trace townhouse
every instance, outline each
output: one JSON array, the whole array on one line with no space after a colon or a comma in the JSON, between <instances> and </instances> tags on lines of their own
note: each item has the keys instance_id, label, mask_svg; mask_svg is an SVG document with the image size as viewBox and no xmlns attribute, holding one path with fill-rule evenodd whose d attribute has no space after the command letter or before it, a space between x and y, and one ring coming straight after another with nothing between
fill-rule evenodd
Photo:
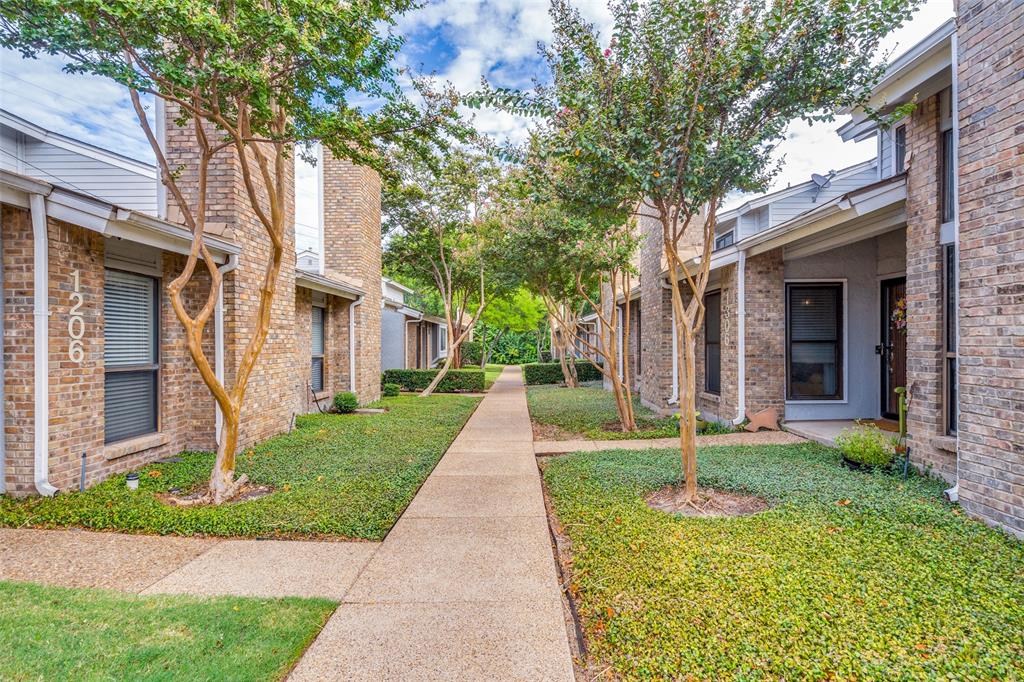
<instances>
[{"instance_id":1,"label":"townhouse","mask_svg":"<svg viewBox=\"0 0 1024 682\"><path fill-rule=\"evenodd\" d=\"M2 373L4 436L0 441L0 491L15 495L44 494L90 485L114 474L185 450L214 449L221 418L187 351L182 329L169 304L163 285L180 272L192 241L151 166L40 127L8 113L0 111L0 178ZM288 210L303 217L289 233L272 315L272 330L250 381L242 417L240 448L289 429L296 414L327 407L334 392L352 389L363 403L378 398L380 389L380 185L375 173L319 152L316 166L295 162L300 181ZM269 243L247 202L234 156L225 150L212 163L206 242L225 276L213 319L205 331L206 350L220 376L230 383L251 333L263 266L258 255ZM180 181L187 190L194 186L196 152L189 131L177 128L171 111L157 117L170 165L183 167ZM191 306L205 301L211 282L201 271L185 291ZM310 245L299 260L295 242Z\"/></svg>"},{"instance_id":2,"label":"townhouse","mask_svg":"<svg viewBox=\"0 0 1024 682\"><path fill-rule=\"evenodd\" d=\"M429 369L441 363L447 356L448 335L446 322L443 318L426 313L415 307L416 292L412 289L385 277L382 282L383 306L381 329L381 369Z\"/></svg>"},{"instance_id":3,"label":"townhouse","mask_svg":"<svg viewBox=\"0 0 1024 682\"><path fill-rule=\"evenodd\" d=\"M997 2L959 2L958 15L891 63L868 104L884 113L915 100L913 113L889 127L881 127L862 109L846 112L851 119L837 131L844 141L875 140L875 158L845 169L823 169L807 182L751 200L718 216L704 324L697 340L697 405L704 416L737 423L764 408L775 408L789 429L828 443L855 420L876 420L885 428L898 416L898 387L909 390L908 441L912 464L949 482L948 496L987 522L1024 535L1024 78L1024 5L1004 0ZM640 397L646 405L668 412L678 404L670 293L658 226L643 220L644 241L639 255L640 291L631 315L638 342L626 350Z\"/></svg>"}]
</instances>

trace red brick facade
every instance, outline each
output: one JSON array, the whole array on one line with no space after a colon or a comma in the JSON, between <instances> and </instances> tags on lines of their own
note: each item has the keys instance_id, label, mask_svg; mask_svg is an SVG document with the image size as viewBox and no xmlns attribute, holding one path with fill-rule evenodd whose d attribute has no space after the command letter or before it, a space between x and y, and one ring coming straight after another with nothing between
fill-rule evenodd
<instances>
[{"instance_id":1,"label":"red brick facade","mask_svg":"<svg viewBox=\"0 0 1024 682\"><path fill-rule=\"evenodd\" d=\"M959 438L959 499L967 510L1024 536L1024 258L1024 25L1024 4L1007 0L983 1L959 1L959 170L960 237Z\"/></svg>"}]
</instances>

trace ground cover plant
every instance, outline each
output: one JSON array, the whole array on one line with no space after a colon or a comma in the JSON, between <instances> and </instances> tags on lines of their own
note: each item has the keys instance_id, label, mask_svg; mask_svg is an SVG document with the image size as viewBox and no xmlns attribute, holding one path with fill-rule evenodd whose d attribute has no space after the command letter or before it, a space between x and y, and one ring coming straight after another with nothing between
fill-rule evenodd
<instances>
[{"instance_id":1,"label":"ground cover plant","mask_svg":"<svg viewBox=\"0 0 1024 682\"><path fill-rule=\"evenodd\" d=\"M0 674L2 680L57 679L122 680L281 680L318 633L336 606L333 602L320 599L199 598L180 596L140 596L101 590L63 588L0 581Z\"/></svg>"},{"instance_id":2,"label":"ground cover plant","mask_svg":"<svg viewBox=\"0 0 1024 682\"><path fill-rule=\"evenodd\" d=\"M571 438L583 438L597 440L673 438L679 435L678 417L660 417L650 410L640 405L639 400L634 396L637 431L623 432L618 425L618 411L614 397L598 385L593 384L574 388L549 385L529 386L527 390L528 403L532 421L541 425L545 435L556 439ZM709 422L701 433L710 435L733 432L730 427Z\"/></svg>"},{"instance_id":3,"label":"ground cover plant","mask_svg":"<svg viewBox=\"0 0 1024 682\"><path fill-rule=\"evenodd\" d=\"M116 476L81 493L63 493L53 498L0 499L0 525L54 527L67 526L163 534L235 536L334 536L372 540L382 540L467 420L480 399L467 396L438 395L427 398L408 396L384 399L373 405L388 408L385 414L315 414L298 417L296 430L268 440L239 455L239 471L246 473L254 486L269 486L273 491L264 497L220 506L174 507L161 498L174 489L186 493L203 487L213 459L213 453L182 453L180 462L148 465L141 470L138 492L127 491L124 476Z\"/></svg>"},{"instance_id":4,"label":"ground cover plant","mask_svg":"<svg viewBox=\"0 0 1024 682\"><path fill-rule=\"evenodd\" d=\"M544 477L560 527L571 542L571 587L582 617L594 669L606 668L623 679L797 680L802 679L933 679L1014 680L1024 676L1024 543L969 519L941 498L942 482L855 471L841 466L839 452L812 443L792 446L701 447L702 485L761 496L773 506L760 514L737 518L684 518L648 508L643 496L681 479L678 450L587 452L555 458L546 463Z\"/></svg>"}]
</instances>

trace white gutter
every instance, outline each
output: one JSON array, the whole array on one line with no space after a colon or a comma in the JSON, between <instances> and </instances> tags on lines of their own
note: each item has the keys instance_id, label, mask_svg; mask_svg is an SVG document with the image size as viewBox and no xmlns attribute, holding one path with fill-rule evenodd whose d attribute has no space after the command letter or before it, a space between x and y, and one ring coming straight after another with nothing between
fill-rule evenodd
<instances>
[{"instance_id":1,"label":"white gutter","mask_svg":"<svg viewBox=\"0 0 1024 682\"><path fill-rule=\"evenodd\" d=\"M361 294L357 299L350 304L349 309L349 357L350 391L356 393L356 368L355 351L356 347L355 340L355 309L363 304L364 298Z\"/></svg>"},{"instance_id":2,"label":"white gutter","mask_svg":"<svg viewBox=\"0 0 1024 682\"><path fill-rule=\"evenodd\" d=\"M52 496L59 491L49 482L49 422L48 418L49 392L48 323L49 319L48 300L48 244L46 208L44 198L41 194L31 194L29 198L31 219L33 230L34 279L33 285L34 377L34 469L35 487L41 495Z\"/></svg>"},{"instance_id":3,"label":"white gutter","mask_svg":"<svg viewBox=\"0 0 1024 682\"><path fill-rule=\"evenodd\" d=\"M736 426L744 421L745 417L745 276L746 252L741 250L738 255L737 268L737 373L738 377L737 398L737 415L733 422Z\"/></svg>"},{"instance_id":4,"label":"white gutter","mask_svg":"<svg viewBox=\"0 0 1024 682\"><path fill-rule=\"evenodd\" d=\"M237 268L238 264L238 256L230 253L226 263L217 268L222 277L218 291L215 309L215 376L222 386L224 382L224 311L223 294L224 290L223 277ZM219 444L223 422L223 414L219 404L215 399L215 432L218 445Z\"/></svg>"}]
</instances>

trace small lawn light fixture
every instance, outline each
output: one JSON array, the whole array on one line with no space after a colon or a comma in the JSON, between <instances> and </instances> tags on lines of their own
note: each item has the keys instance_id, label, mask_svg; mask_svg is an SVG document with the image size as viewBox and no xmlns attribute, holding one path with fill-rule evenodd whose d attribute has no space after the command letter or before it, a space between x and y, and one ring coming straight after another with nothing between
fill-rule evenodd
<instances>
[{"instance_id":1,"label":"small lawn light fixture","mask_svg":"<svg viewBox=\"0 0 1024 682\"><path fill-rule=\"evenodd\" d=\"M137 490L139 485L139 474L136 472L132 472L126 475L126 484L129 490Z\"/></svg>"}]
</instances>

